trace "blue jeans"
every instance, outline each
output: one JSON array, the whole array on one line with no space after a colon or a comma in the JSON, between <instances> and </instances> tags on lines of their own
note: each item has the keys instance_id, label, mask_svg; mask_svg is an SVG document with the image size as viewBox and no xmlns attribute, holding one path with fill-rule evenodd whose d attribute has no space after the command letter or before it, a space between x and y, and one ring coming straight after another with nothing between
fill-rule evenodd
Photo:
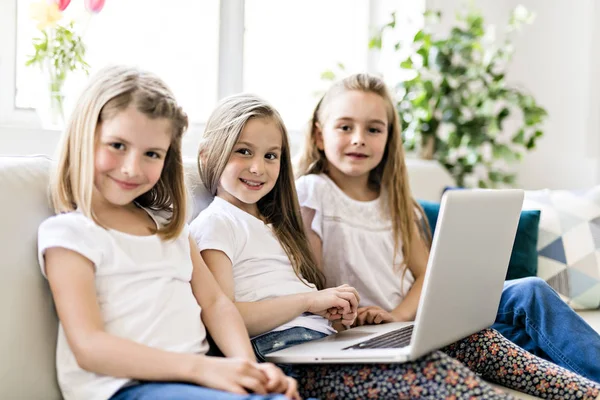
<instances>
[{"instance_id":1,"label":"blue jeans","mask_svg":"<svg viewBox=\"0 0 600 400\"><path fill-rule=\"evenodd\" d=\"M524 278L505 282L496 321L492 327L508 339L527 351L588 378L596 382L600 382L600 335L569 307L545 281L539 278Z\"/></svg>"},{"instance_id":2,"label":"blue jeans","mask_svg":"<svg viewBox=\"0 0 600 400\"><path fill-rule=\"evenodd\" d=\"M258 362L265 362L265 355L278 350L282 350L292 346L319 339L326 337L328 335L313 330L301 327L296 327L285 330L267 333L254 339L251 342ZM278 364L285 374L294 378L298 378L295 368L291 365L287 364Z\"/></svg>"},{"instance_id":3,"label":"blue jeans","mask_svg":"<svg viewBox=\"0 0 600 400\"><path fill-rule=\"evenodd\" d=\"M148 382L130 386L122 389L112 396L110 400L268 400L286 400L287 398L283 395L241 395L203 387L191 384L181 383Z\"/></svg>"}]
</instances>

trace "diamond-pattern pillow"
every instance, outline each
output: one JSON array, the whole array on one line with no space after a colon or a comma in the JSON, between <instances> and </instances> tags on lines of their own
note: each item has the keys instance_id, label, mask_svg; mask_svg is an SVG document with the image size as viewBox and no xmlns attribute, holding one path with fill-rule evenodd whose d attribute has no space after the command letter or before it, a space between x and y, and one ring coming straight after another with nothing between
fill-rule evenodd
<instances>
[{"instance_id":1,"label":"diamond-pattern pillow","mask_svg":"<svg viewBox=\"0 0 600 400\"><path fill-rule=\"evenodd\" d=\"M575 310L600 308L600 185L591 189L579 191L555 190L526 191L523 209L541 209L538 241L538 276L546 280Z\"/></svg>"}]
</instances>

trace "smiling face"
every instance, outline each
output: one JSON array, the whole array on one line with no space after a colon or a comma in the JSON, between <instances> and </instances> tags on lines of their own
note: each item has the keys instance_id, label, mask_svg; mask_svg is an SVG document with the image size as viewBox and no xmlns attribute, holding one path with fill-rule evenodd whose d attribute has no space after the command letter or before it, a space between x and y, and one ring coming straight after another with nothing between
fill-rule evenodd
<instances>
[{"instance_id":1,"label":"smiling face","mask_svg":"<svg viewBox=\"0 0 600 400\"><path fill-rule=\"evenodd\" d=\"M369 174L381 161L384 155L388 136L388 121L384 99L376 93L352 90L343 92L329 102L324 113L324 120L317 125L316 142L318 149L324 151L328 164L329 174L340 177L363 178L368 179Z\"/></svg>"},{"instance_id":2,"label":"smiling face","mask_svg":"<svg viewBox=\"0 0 600 400\"><path fill-rule=\"evenodd\" d=\"M258 209L256 203L273 189L279 176L282 147L282 132L278 125L271 118L253 118L246 123L237 142L234 147L227 164L220 178L217 195L230 203L251 214L258 217Z\"/></svg>"},{"instance_id":3,"label":"smiling face","mask_svg":"<svg viewBox=\"0 0 600 400\"><path fill-rule=\"evenodd\" d=\"M158 181L161 175L166 157L171 141L171 121L165 118L151 119L140 112L132 105L124 110L117 113L114 117L102 122L97 129L94 164L94 199L96 204L107 204L115 206L123 206L128 205L139 196L149 191Z\"/></svg>"}]
</instances>

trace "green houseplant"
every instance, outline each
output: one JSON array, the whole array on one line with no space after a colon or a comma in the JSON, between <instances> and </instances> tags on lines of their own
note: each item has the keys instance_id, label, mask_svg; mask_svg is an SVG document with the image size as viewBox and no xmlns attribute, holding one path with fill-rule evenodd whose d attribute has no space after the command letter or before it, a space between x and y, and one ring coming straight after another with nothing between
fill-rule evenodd
<instances>
[{"instance_id":1,"label":"green houseplant","mask_svg":"<svg viewBox=\"0 0 600 400\"><path fill-rule=\"evenodd\" d=\"M516 177L511 164L520 160L525 153L534 148L538 139L543 136L542 125L547 113L532 96L506 82L505 73L514 52L512 40L522 25L533 22L533 15L522 6L518 6L512 12L505 31L503 41L499 43L493 36L492 30L484 25L484 19L480 11L471 6L458 14L454 25L446 35L436 33L435 29L441 19L441 12L425 11L425 25L408 43L398 41L392 44L396 51L407 48L410 52L399 64L411 77L396 84L397 108L402 124L404 144L408 150L417 151L421 157L438 160L450 173L461 187L498 187L514 185ZM387 30L397 29L396 16L392 13L392 18L371 40L369 47L380 50Z\"/></svg>"}]
</instances>

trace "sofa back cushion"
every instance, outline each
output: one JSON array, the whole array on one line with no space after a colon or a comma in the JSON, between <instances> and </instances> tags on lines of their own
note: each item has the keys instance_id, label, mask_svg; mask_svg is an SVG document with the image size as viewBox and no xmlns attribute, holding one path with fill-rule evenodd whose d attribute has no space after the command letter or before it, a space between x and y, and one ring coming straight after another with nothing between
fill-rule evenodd
<instances>
[{"instance_id":1,"label":"sofa back cushion","mask_svg":"<svg viewBox=\"0 0 600 400\"><path fill-rule=\"evenodd\" d=\"M0 317L2 321L0 332L0 399L45 399L52 400L61 398L56 380L55 367L55 353L57 330L57 320L50 292L46 280L42 277L37 259L37 229L42 221L52 215L47 198L48 171L51 163L46 157L0 157L0 186L2 193L0 212L0 220L2 224L0 231L0 246L2 257L0 265Z\"/></svg>"},{"instance_id":2,"label":"sofa back cushion","mask_svg":"<svg viewBox=\"0 0 600 400\"><path fill-rule=\"evenodd\" d=\"M186 185L188 192L188 204L187 217L188 223L195 219L198 214L212 202L213 196L207 191L199 177L198 168L196 160L187 157L184 161L184 166Z\"/></svg>"}]
</instances>

